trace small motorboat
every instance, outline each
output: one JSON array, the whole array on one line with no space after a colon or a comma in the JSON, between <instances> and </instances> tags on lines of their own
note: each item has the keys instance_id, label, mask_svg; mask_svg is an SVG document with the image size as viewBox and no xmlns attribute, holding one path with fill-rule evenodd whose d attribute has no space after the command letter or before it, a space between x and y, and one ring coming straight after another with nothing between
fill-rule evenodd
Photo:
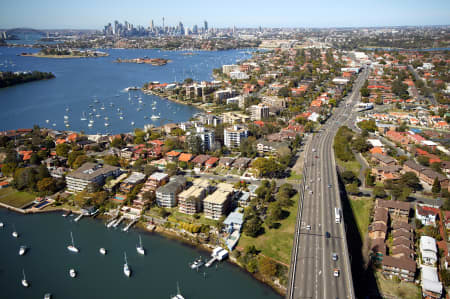
<instances>
[{"instance_id":1,"label":"small motorboat","mask_svg":"<svg viewBox=\"0 0 450 299\"><path fill-rule=\"evenodd\" d=\"M77 274L75 270L72 268L69 270L69 273L70 277L75 278Z\"/></svg>"},{"instance_id":2,"label":"small motorboat","mask_svg":"<svg viewBox=\"0 0 450 299\"><path fill-rule=\"evenodd\" d=\"M200 258L194 261L194 262L190 264L191 269L197 269L204 265L204 261Z\"/></svg>"},{"instance_id":3,"label":"small motorboat","mask_svg":"<svg viewBox=\"0 0 450 299\"><path fill-rule=\"evenodd\" d=\"M44 299L51 299L51 295L52 296L50 293L46 293L44 296Z\"/></svg>"},{"instance_id":4,"label":"small motorboat","mask_svg":"<svg viewBox=\"0 0 450 299\"><path fill-rule=\"evenodd\" d=\"M28 286L29 288L29 284L26 278L24 270L23 271L23 278L21 282L23 287L27 288Z\"/></svg>"},{"instance_id":5,"label":"small motorboat","mask_svg":"<svg viewBox=\"0 0 450 299\"><path fill-rule=\"evenodd\" d=\"M107 252L105 248L100 248L99 250L100 254L105 255L106 255Z\"/></svg>"},{"instance_id":6,"label":"small motorboat","mask_svg":"<svg viewBox=\"0 0 450 299\"><path fill-rule=\"evenodd\" d=\"M21 247L20 245L19 254L21 256L25 255L26 251L27 251L27 247L23 245Z\"/></svg>"}]
</instances>

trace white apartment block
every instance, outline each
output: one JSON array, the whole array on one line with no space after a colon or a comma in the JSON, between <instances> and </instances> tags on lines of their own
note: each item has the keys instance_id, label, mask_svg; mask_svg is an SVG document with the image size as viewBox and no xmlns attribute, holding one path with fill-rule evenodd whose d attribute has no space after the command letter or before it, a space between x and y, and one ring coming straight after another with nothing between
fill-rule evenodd
<instances>
[{"instance_id":1,"label":"white apartment block","mask_svg":"<svg viewBox=\"0 0 450 299\"><path fill-rule=\"evenodd\" d=\"M241 140L248 137L248 129L242 126L234 125L233 127L224 129L224 145L230 148L236 148L240 146Z\"/></svg>"}]
</instances>

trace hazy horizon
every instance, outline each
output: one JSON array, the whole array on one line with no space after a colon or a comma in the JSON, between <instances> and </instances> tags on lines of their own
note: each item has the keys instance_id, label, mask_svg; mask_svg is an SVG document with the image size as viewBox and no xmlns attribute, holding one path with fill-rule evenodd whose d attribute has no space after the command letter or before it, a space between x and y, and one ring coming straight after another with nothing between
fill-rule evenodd
<instances>
[{"instance_id":1,"label":"hazy horizon","mask_svg":"<svg viewBox=\"0 0 450 299\"><path fill-rule=\"evenodd\" d=\"M124 2L103 0L95 1L80 0L75 3L64 3L54 0L45 0L38 2L30 2L23 0L17 0L0 3L0 28L30 28L44 30L101 30L106 24L117 20L147 27L153 19L156 26L161 26L163 16L165 25L175 26L181 21L186 27L191 27L195 24L202 27L204 19L208 21L210 28L229 28L235 26L241 28L256 28L260 26L268 28L352 28L420 26L444 26L449 25L450 15L450 1L439 0L426 2L417 0L405 1L380 0L372 3L344 0L337 2L330 0L317 1L312 3L308 1L245 1L230 0L226 2L211 2L204 0L188 2L177 0L172 1L169 10L164 3L152 3L142 0Z\"/></svg>"}]
</instances>

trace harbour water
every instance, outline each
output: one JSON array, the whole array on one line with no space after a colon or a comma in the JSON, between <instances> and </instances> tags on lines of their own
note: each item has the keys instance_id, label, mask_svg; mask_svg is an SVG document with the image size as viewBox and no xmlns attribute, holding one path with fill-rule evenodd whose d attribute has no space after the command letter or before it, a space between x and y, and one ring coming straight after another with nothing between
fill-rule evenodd
<instances>
[{"instance_id":1,"label":"harbour water","mask_svg":"<svg viewBox=\"0 0 450 299\"><path fill-rule=\"evenodd\" d=\"M227 262L221 262L217 267L201 268L198 272L189 268L188 264L200 256L207 257L207 253L152 233L146 233L132 228L127 234L118 229L107 229L101 221L89 218L84 218L78 222L73 222L74 216L62 217L60 212L45 214L23 215L0 209L0 221L5 222L5 227L0 229L0 297L9 299L20 298L43 298L45 293L52 293L53 298L144 298L168 298L176 293L177 281L184 297L189 299L234 298L281 298L273 290L257 281L237 267ZM78 254L70 252L66 248L70 243L70 232L73 232L75 244L80 250ZM123 274L124 251L133 274L128 278ZM147 255L142 257L136 251L140 233ZM31 287L25 289L21 284L23 268ZM30 247L25 255L20 257L18 253L21 244ZM19 239L11 237L13 223L19 234ZM75 278L70 278L69 268L74 268L79 275ZM98 252L102 246L108 250L105 257Z\"/></svg>"},{"instance_id":2,"label":"harbour water","mask_svg":"<svg viewBox=\"0 0 450 299\"><path fill-rule=\"evenodd\" d=\"M146 95L138 91L124 92L125 88L131 86L142 87L144 83L151 81L168 82L181 82L186 78L197 80L212 80L212 70L224 64L231 64L250 57L251 51L245 50L213 51L194 51L195 55L184 55L187 51L167 51L152 49L107 49L101 50L111 54L107 57L56 59L18 56L21 52L37 52L38 49L28 48L0 47L0 71L34 71L53 72L57 78L44 81L37 81L0 89L0 131L21 128L29 128L36 124L42 127L83 131L88 134L103 133L114 134L133 131L134 127L142 127L146 124L159 125L170 122L179 122L188 120L199 110L193 107L176 103L151 95ZM126 59L145 57L162 58L173 61L163 66L154 66L146 64L122 63L113 63L117 58ZM151 119L151 115L158 115L160 119ZM90 118L93 122L92 128L88 126ZM81 120L84 111L87 120ZM66 127L65 119L70 126Z\"/></svg>"}]
</instances>

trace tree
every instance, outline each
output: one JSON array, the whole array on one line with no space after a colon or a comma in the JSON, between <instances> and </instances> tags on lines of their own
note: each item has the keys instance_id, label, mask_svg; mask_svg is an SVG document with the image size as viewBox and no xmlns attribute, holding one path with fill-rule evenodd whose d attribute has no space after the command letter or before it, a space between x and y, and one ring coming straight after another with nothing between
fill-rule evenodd
<instances>
[{"instance_id":1,"label":"tree","mask_svg":"<svg viewBox=\"0 0 450 299\"><path fill-rule=\"evenodd\" d=\"M156 167L152 165L149 164L144 167L144 173L146 176L150 176L151 175L155 172L157 171L157 167Z\"/></svg>"},{"instance_id":2,"label":"tree","mask_svg":"<svg viewBox=\"0 0 450 299\"><path fill-rule=\"evenodd\" d=\"M432 191L433 194L439 194L441 191L441 185L438 178L436 177L434 180L431 191Z\"/></svg>"},{"instance_id":3,"label":"tree","mask_svg":"<svg viewBox=\"0 0 450 299\"><path fill-rule=\"evenodd\" d=\"M53 178L43 178L43 179L37 182L37 187L38 191L44 194L44 195L48 195L53 194L56 190L56 186L54 181Z\"/></svg>"},{"instance_id":4,"label":"tree","mask_svg":"<svg viewBox=\"0 0 450 299\"><path fill-rule=\"evenodd\" d=\"M241 140L240 145L240 151L242 156L244 157L253 158L255 157L257 153L255 148L254 147L254 138L250 138L245 138Z\"/></svg>"},{"instance_id":5,"label":"tree","mask_svg":"<svg viewBox=\"0 0 450 299\"><path fill-rule=\"evenodd\" d=\"M344 182L344 184L350 184L356 181L358 181L358 179L355 174L351 171L349 170L347 170L343 172L341 176Z\"/></svg>"},{"instance_id":6,"label":"tree","mask_svg":"<svg viewBox=\"0 0 450 299\"><path fill-rule=\"evenodd\" d=\"M353 149L360 153L362 153L366 152L370 149L370 145L367 143L366 138L365 138L361 136L358 137L352 141L352 145Z\"/></svg>"},{"instance_id":7,"label":"tree","mask_svg":"<svg viewBox=\"0 0 450 299\"><path fill-rule=\"evenodd\" d=\"M419 156L418 158L417 156L417 161L422 165L427 167L430 166L429 162L429 158L425 156Z\"/></svg>"},{"instance_id":8,"label":"tree","mask_svg":"<svg viewBox=\"0 0 450 299\"><path fill-rule=\"evenodd\" d=\"M61 143L61 144L56 145L56 153L58 156L65 157L67 158L70 150L71 149L69 145L65 143Z\"/></svg>"},{"instance_id":9,"label":"tree","mask_svg":"<svg viewBox=\"0 0 450 299\"><path fill-rule=\"evenodd\" d=\"M260 272L261 273L266 276L271 277L275 276L277 271L277 267L275 262L274 262L269 258L265 256L263 256L259 258L258 263L258 268Z\"/></svg>"},{"instance_id":10,"label":"tree","mask_svg":"<svg viewBox=\"0 0 450 299\"><path fill-rule=\"evenodd\" d=\"M362 121L357 123L357 126L362 129L364 129L370 132L374 132L378 129L377 128L375 120L364 120Z\"/></svg>"},{"instance_id":11,"label":"tree","mask_svg":"<svg viewBox=\"0 0 450 299\"><path fill-rule=\"evenodd\" d=\"M168 163L166 166L166 173L170 176L176 175L178 171L178 168L176 164L174 163Z\"/></svg>"},{"instance_id":12,"label":"tree","mask_svg":"<svg viewBox=\"0 0 450 299\"><path fill-rule=\"evenodd\" d=\"M249 219L245 222L243 230L246 235L254 238L258 236L260 234L262 222L261 222L260 218L255 216Z\"/></svg>"},{"instance_id":13,"label":"tree","mask_svg":"<svg viewBox=\"0 0 450 299\"><path fill-rule=\"evenodd\" d=\"M258 171L259 176L264 177L276 177L280 175L283 171L284 167L273 158L257 158L253 164L254 168Z\"/></svg>"},{"instance_id":14,"label":"tree","mask_svg":"<svg viewBox=\"0 0 450 299\"><path fill-rule=\"evenodd\" d=\"M375 177L372 175L371 175L370 171L367 171L365 178L365 182L366 186L371 187L373 187L375 184Z\"/></svg>"},{"instance_id":15,"label":"tree","mask_svg":"<svg viewBox=\"0 0 450 299\"><path fill-rule=\"evenodd\" d=\"M187 139L188 150L193 154L196 155L204 153L204 150L203 141L200 136L194 135L190 135Z\"/></svg>"},{"instance_id":16,"label":"tree","mask_svg":"<svg viewBox=\"0 0 450 299\"><path fill-rule=\"evenodd\" d=\"M416 191L418 191L422 189L422 186L419 179L414 172L407 172L401 176L400 181L400 182L409 187L413 190Z\"/></svg>"},{"instance_id":17,"label":"tree","mask_svg":"<svg viewBox=\"0 0 450 299\"><path fill-rule=\"evenodd\" d=\"M104 157L103 160L104 163L113 166L118 166L120 165L118 156L113 155L108 155Z\"/></svg>"},{"instance_id":18,"label":"tree","mask_svg":"<svg viewBox=\"0 0 450 299\"><path fill-rule=\"evenodd\" d=\"M122 137L119 138L117 137L113 139L111 143L111 146L117 148L121 148L126 145L126 144L122 138Z\"/></svg>"},{"instance_id":19,"label":"tree","mask_svg":"<svg viewBox=\"0 0 450 299\"><path fill-rule=\"evenodd\" d=\"M89 157L87 155L81 154L83 155L79 155L75 160L72 165L73 168L76 169L83 165L85 163L89 160Z\"/></svg>"},{"instance_id":20,"label":"tree","mask_svg":"<svg viewBox=\"0 0 450 299\"><path fill-rule=\"evenodd\" d=\"M387 195L383 187L379 186L375 186L373 189L373 193L372 193L374 198L385 198Z\"/></svg>"},{"instance_id":21,"label":"tree","mask_svg":"<svg viewBox=\"0 0 450 299\"><path fill-rule=\"evenodd\" d=\"M271 218L276 221L281 219L282 215L283 212L279 203L278 202L274 202L269 204L268 212L267 213L268 217L272 217Z\"/></svg>"},{"instance_id":22,"label":"tree","mask_svg":"<svg viewBox=\"0 0 450 299\"><path fill-rule=\"evenodd\" d=\"M289 89L290 88L284 87L283 87L279 89L278 94L279 97L289 97L291 93Z\"/></svg>"},{"instance_id":23,"label":"tree","mask_svg":"<svg viewBox=\"0 0 450 299\"><path fill-rule=\"evenodd\" d=\"M349 194L355 195L359 194L359 190L358 185L355 181L354 183L348 184L345 186L346 190Z\"/></svg>"}]
</instances>

